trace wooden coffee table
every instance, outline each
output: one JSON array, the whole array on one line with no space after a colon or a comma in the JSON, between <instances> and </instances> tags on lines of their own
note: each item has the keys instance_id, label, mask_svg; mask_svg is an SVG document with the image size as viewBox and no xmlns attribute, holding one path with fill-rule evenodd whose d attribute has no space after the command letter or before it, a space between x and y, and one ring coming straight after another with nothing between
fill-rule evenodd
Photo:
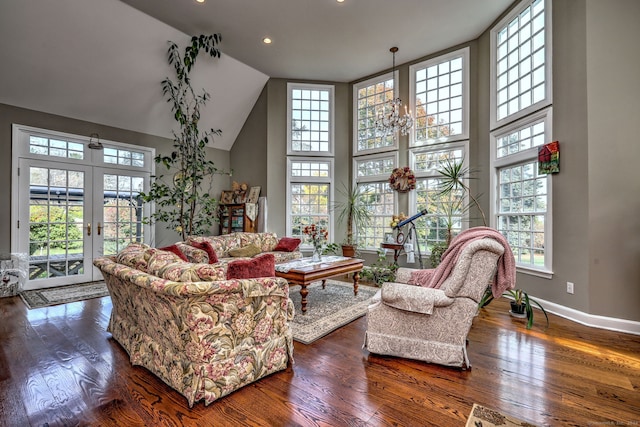
<instances>
[{"instance_id":1,"label":"wooden coffee table","mask_svg":"<svg viewBox=\"0 0 640 427\"><path fill-rule=\"evenodd\" d=\"M363 269L363 260L355 258L333 257L322 257L328 261L319 264L309 265L301 265L300 261L305 259L300 259L289 262L276 265L276 276L284 278L292 285L300 285L301 305L301 310L304 315L307 309L307 296L309 292L307 287L310 283L322 280L322 285L323 289L328 278L343 274L354 273L353 279L354 287L354 295L358 294L358 283L360 276L359 272ZM288 264L292 266L286 272L282 271L278 271L278 267L286 269Z\"/></svg>"}]
</instances>

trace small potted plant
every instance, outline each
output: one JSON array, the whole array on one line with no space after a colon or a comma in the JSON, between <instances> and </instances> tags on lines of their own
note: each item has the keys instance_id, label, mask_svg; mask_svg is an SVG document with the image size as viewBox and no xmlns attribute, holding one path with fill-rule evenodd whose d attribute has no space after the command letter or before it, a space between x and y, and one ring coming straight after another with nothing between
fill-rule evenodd
<instances>
[{"instance_id":1,"label":"small potted plant","mask_svg":"<svg viewBox=\"0 0 640 427\"><path fill-rule=\"evenodd\" d=\"M526 329L531 329L534 321L534 312L532 304L535 304L542 312L545 315L547 328L549 325L549 320L547 312L539 302L528 296L528 295L523 289L512 289L505 292L502 296L508 296L512 298L510 302L511 307L510 314L514 317L525 318L527 319ZM489 304L494 298L492 292L491 287L488 287L483 297L479 303L479 307L482 308Z\"/></svg>"},{"instance_id":2,"label":"small potted plant","mask_svg":"<svg viewBox=\"0 0 640 427\"><path fill-rule=\"evenodd\" d=\"M338 191L342 197L332 205L332 209L338 213L338 221L342 222L346 221L347 229L345 240L342 246L343 256L353 257L355 255L356 245L354 234L356 230L361 229L367 225L371 219L371 214L367 207L361 200L363 196L360 188L356 185L352 187L348 187L343 183L342 188L339 188Z\"/></svg>"},{"instance_id":3,"label":"small potted plant","mask_svg":"<svg viewBox=\"0 0 640 427\"><path fill-rule=\"evenodd\" d=\"M390 262L387 260L386 251L383 249L378 249L377 254L377 260L372 264L363 268L361 272L361 277L366 280L376 284L377 286L381 286L385 282L391 282L395 281L397 271L399 267L395 262Z\"/></svg>"}]
</instances>

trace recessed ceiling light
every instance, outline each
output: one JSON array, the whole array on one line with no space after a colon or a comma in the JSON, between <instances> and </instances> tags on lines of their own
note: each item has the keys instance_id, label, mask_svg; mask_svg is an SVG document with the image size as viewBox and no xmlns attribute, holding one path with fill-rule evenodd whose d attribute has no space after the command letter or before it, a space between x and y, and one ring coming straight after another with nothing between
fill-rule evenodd
<instances>
[{"instance_id":1,"label":"recessed ceiling light","mask_svg":"<svg viewBox=\"0 0 640 427\"><path fill-rule=\"evenodd\" d=\"M203 3L206 1L204 0L194 0L199 3Z\"/></svg>"},{"instance_id":2,"label":"recessed ceiling light","mask_svg":"<svg viewBox=\"0 0 640 427\"><path fill-rule=\"evenodd\" d=\"M263 41L264 44L270 44L272 43L272 39L268 37L264 37L262 41Z\"/></svg>"},{"instance_id":3,"label":"recessed ceiling light","mask_svg":"<svg viewBox=\"0 0 640 427\"><path fill-rule=\"evenodd\" d=\"M335 0L339 3L343 3L345 1L343 0Z\"/></svg>"}]
</instances>

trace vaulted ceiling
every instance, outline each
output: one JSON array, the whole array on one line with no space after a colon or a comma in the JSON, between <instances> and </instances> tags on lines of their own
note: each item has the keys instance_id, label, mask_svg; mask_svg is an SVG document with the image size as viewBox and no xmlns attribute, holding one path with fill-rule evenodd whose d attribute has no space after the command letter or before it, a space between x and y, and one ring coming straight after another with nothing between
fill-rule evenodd
<instances>
[{"instance_id":1,"label":"vaulted ceiling","mask_svg":"<svg viewBox=\"0 0 640 427\"><path fill-rule=\"evenodd\" d=\"M215 139L213 147L229 151L268 77L349 82L391 67L390 47L399 46L396 63L406 62L475 38L481 33L511 4L513 0L346 0L342 3L332 0L206 0L202 5L193 0L3 0L0 4L0 41L3 65L0 69L0 103L7 104L169 138L173 125L168 105L162 96L160 82L172 73L166 61L167 40L172 40L184 47L190 35L220 32L223 37L221 60L199 57L193 81L196 88L205 87L212 97L203 114L203 126L223 129L223 136ZM264 36L274 39L271 45L261 43Z\"/></svg>"}]
</instances>

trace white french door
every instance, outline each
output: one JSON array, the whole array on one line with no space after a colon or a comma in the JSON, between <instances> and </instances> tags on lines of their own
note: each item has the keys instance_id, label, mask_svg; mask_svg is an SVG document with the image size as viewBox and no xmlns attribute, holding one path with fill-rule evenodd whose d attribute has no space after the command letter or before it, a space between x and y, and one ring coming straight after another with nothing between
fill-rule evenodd
<instances>
[{"instance_id":1,"label":"white french door","mask_svg":"<svg viewBox=\"0 0 640 427\"><path fill-rule=\"evenodd\" d=\"M131 242L141 242L150 240L150 228L142 219L149 216L148 205L142 203L140 193L148 190L152 150L115 143L105 144L101 150L91 150L83 138L55 133L40 134L44 131L14 125L14 147L20 145L14 158L17 180L12 189L13 210L16 226L12 231L12 251L28 256L28 277L24 289L33 289L102 280L101 273L91 264L95 257L114 254Z\"/></svg>"},{"instance_id":2,"label":"white french door","mask_svg":"<svg viewBox=\"0 0 640 427\"><path fill-rule=\"evenodd\" d=\"M86 189L93 179L91 166L73 165L29 159L20 159L19 180L20 201L18 227L18 246L16 252L29 254L28 281L24 288L29 289L93 281L93 270L91 266L93 241L92 231L93 213L91 207L90 194Z\"/></svg>"}]
</instances>

